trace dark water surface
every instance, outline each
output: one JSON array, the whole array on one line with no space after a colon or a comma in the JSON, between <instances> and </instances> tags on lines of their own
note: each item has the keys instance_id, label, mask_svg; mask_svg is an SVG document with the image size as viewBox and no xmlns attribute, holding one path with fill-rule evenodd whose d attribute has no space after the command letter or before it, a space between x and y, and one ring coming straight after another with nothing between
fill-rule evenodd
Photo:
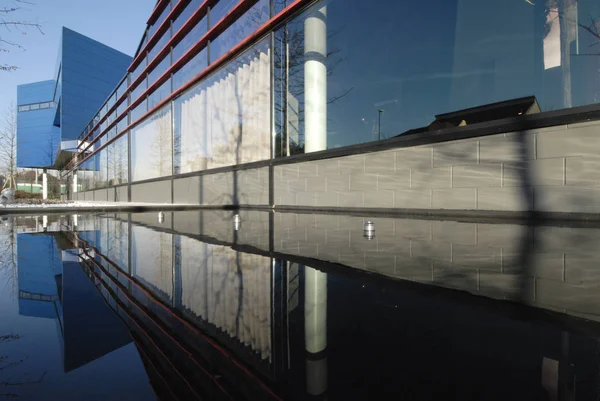
<instances>
[{"instance_id":1,"label":"dark water surface","mask_svg":"<svg viewBox=\"0 0 600 401\"><path fill-rule=\"evenodd\" d=\"M162 213L2 217L0 221L0 399L47 400L372 400L389 399L430 400L597 400L600 396L600 228L590 227L524 225L262 212L189 211ZM365 222L372 221L376 231L365 231Z\"/></svg>"}]
</instances>

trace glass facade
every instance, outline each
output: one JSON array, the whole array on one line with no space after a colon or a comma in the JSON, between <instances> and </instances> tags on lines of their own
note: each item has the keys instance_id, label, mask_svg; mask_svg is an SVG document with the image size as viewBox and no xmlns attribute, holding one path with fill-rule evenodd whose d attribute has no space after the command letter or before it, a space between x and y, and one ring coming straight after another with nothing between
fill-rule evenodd
<instances>
[{"instance_id":1,"label":"glass facade","mask_svg":"<svg viewBox=\"0 0 600 401\"><path fill-rule=\"evenodd\" d=\"M302 15L291 20L276 32L275 61L276 131L276 154L281 156L324 148L332 148L396 136L432 123L437 115L534 95L542 112L586 105L600 101L600 56L591 55L590 49L599 45L598 37L593 35L600 23L600 2L588 0L538 2L518 1L505 4L499 9L494 1L459 0L408 3L386 0L374 4L357 0L320 1ZM314 136L325 138L320 143Z\"/></svg>"},{"instance_id":2,"label":"glass facade","mask_svg":"<svg viewBox=\"0 0 600 401\"><path fill-rule=\"evenodd\" d=\"M174 101L175 143L175 172L183 173L268 159L270 154L270 50L268 41L264 40L231 62L227 66Z\"/></svg>"},{"instance_id":3,"label":"glass facade","mask_svg":"<svg viewBox=\"0 0 600 401\"><path fill-rule=\"evenodd\" d=\"M111 186L121 185L128 182L129 165L128 146L128 136L122 136L107 147L107 169L108 185Z\"/></svg>"},{"instance_id":4,"label":"glass facade","mask_svg":"<svg viewBox=\"0 0 600 401\"><path fill-rule=\"evenodd\" d=\"M132 129L131 134L131 175L132 181L145 180L172 175L172 134L171 107L169 105L151 116L139 125Z\"/></svg>"},{"instance_id":5,"label":"glass facade","mask_svg":"<svg viewBox=\"0 0 600 401\"><path fill-rule=\"evenodd\" d=\"M596 55L600 42L600 3L595 0L549 1L545 2L513 1L500 7L491 0L437 0L411 3L383 0L375 3L356 0L317 0L300 14L290 16L275 29L235 55L228 55L231 49L267 23L274 13L284 12L293 2L288 0L260 0L218 33L210 30L238 4L238 0L219 0L195 26L184 28L189 31L152 71L144 71L148 60L161 51L173 33L180 31L204 1L192 0L152 48L149 53L117 90L117 97L109 97L108 107L127 89L130 101L135 101L167 71L172 75L117 124L115 135L122 135L130 123L140 123L131 129L131 150L125 135L108 147L105 156L100 150L100 164L106 163L107 178L97 175L96 182L113 185L150 179L340 147L393 137L425 128L457 128L505 117L488 114L483 121L466 117L439 127L433 124L438 116L516 99L531 98L537 107L513 113L516 119L522 114L547 112L600 103L600 56ZM205 36L209 39L185 65L173 65ZM168 6L147 33L151 36L170 13ZM140 75L148 75L139 86L124 89ZM148 116L148 111L168 98L168 105ZM117 105L116 119L120 119L128 104ZM213 69L214 62L225 55L227 62ZM199 82L193 79L208 68L210 72ZM117 147L122 155L116 163Z\"/></svg>"}]
</instances>

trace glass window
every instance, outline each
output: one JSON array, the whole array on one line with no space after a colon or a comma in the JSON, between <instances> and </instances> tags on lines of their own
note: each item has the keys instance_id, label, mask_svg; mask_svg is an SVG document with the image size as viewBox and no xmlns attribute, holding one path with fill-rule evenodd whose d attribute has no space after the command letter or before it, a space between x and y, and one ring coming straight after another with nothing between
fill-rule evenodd
<instances>
[{"instance_id":1,"label":"glass window","mask_svg":"<svg viewBox=\"0 0 600 401\"><path fill-rule=\"evenodd\" d=\"M213 41L210 44L210 63L218 59L232 48L267 22L269 18L269 0L259 0L258 2Z\"/></svg>"},{"instance_id":2,"label":"glass window","mask_svg":"<svg viewBox=\"0 0 600 401\"><path fill-rule=\"evenodd\" d=\"M125 78L120 84L116 90L116 99L118 99L126 92L127 86L127 79Z\"/></svg>"},{"instance_id":3,"label":"glass window","mask_svg":"<svg viewBox=\"0 0 600 401\"><path fill-rule=\"evenodd\" d=\"M103 188L107 186L107 171L108 167L107 152L106 147L99 152L99 153L95 155L96 160L95 167L95 174L94 178L95 184L94 183L95 188Z\"/></svg>"},{"instance_id":4,"label":"glass window","mask_svg":"<svg viewBox=\"0 0 600 401\"><path fill-rule=\"evenodd\" d=\"M40 108L39 105L40 104L33 104L31 105L30 106L30 110L38 110Z\"/></svg>"},{"instance_id":5,"label":"glass window","mask_svg":"<svg viewBox=\"0 0 600 401\"><path fill-rule=\"evenodd\" d=\"M94 189L94 167L95 159L93 156L82 164L83 165L83 169L80 182L82 187L82 191L86 191ZM78 174L78 181L80 178Z\"/></svg>"},{"instance_id":6,"label":"glass window","mask_svg":"<svg viewBox=\"0 0 600 401\"><path fill-rule=\"evenodd\" d=\"M168 79L157 89L149 96L148 101L148 106L149 110L156 106L160 102L171 94L171 79Z\"/></svg>"},{"instance_id":7,"label":"glass window","mask_svg":"<svg viewBox=\"0 0 600 401\"><path fill-rule=\"evenodd\" d=\"M131 111L130 120L131 124L132 123L136 121L140 118L148 111L148 109L147 104L148 106L147 99L140 104Z\"/></svg>"},{"instance_id":8,"label":"glass window","mask_svg":"<svg viewBox=\"0 0 600 401\"><path fill-rule=\"evenodd\" d=\"M169 28L162 36L158 42L156 42L148 54L148 59L150 63L162 50L171 38L171 32Z\"/></svg>"},{"instance_id":9,"label":"glass window","mask_svg":"<svg viewBox=\"0 0 600 401\"><path fill-rule=\"evenodd\" d=\"M123 119L122 117L121 120L119 120L116 126L116 134L120 134L122 132L126 129L128 125L128 120L126 115Z\"/></svg>"},{"instance_id":10,"label":"glass window","mask_svg":"<svg viewBox=\"0 0 600 401\"><path fill-rule=\"evenodd\" d=\"M131 94L131 98L130 98L132 103L134 102L146 91L147 87L147 81L145 78L140 84L140 85L133 90Z\"/></svg>"},{"instance_id":11,"label":"glass window","mask_svg":"<svg viewBox=\"0 0 600 401\"><path fill-rule=\"evenodd\" d=\"M374 7L371 3L357 0L319 2L299 17L289 22L277 32L275 52L276 67L286 69L283 73L275 73L278 110L276 114L277 144L294 142L301 151L343 146L396 136L414 129L426 131L440 126L433 123L439 115L526 97L535 97L530 108L510 111L504 110L481 119L481 113L453 121L443 121L444 126L455 127L522 114L550 111L600 102L600 56L590 56L600 44L598 37L589 33L590 18L599 22L600 2L594 0L552 1L548 2L526 1L505 2L499 9L493 0L435 0L431 2L403 2L383 0ZM310 130L323 133L312 135L309 144L304 134ZM320 82L318 86L305 86L305 82Z\"/></svg>"},{"instance_id":12,"label":"glass window","mask_svg":"<svg viewBox=\"0 0 600 401\"><path fill-rule=\"evenodd\" d=\"M208 28L207 25L207 18L205 17L200 20L192 30L173 48L172 57L174 62L176 61L196 43L200 38L206 34Z\"/></svg>"},{"instance_id":13,"label":"glass window","mask_svg":"<svg viewBox=\"0 0 600 401\"><path fill-rule=\"evenodd\" d=\"M186 83L191 79L202 71L207 67L207 54L206 49L204 49L200 52L184 66L174 74L173 79L173 89L175 90L179 88Z\"/></svg>"},{"instance_id":14,"label":"glass window","mask_svg":"<svg viewBox=\"0 0 600 401\"><path fill-rule=\"evenodd\" d=\"M131 131L131 167L132 181L138 181L172 175L172 133L171 110L169 105L155 113Z\"/></svg>"},{"instance_id":15,"label":"glass window","mask_svg":"<svg viewBox=\"0 0 600 401\"><path fill-rule=\"evenodd\" d=\"M270 53L268 40L264 40L234 60L224 68L174 101L175 124L174 143L175 167L177 174L268 159L270 155Z\"/></svg>"},{"instance_id":16,"label":"glass window","mask_svg":"<svg viewBox=\"0 0 600 401\"><path fill-rule=\"evenodd\" d=\"M126 108L127 110L128 104L128 99L125 99L124 101L120 103L117 107L117 116L123 116L125 113Z\"/></svg>"},{"instance_id":17,"label":"glass window","mask_svg":"<svg viewBox=\"0 0 600 401\"><path fill-rule=\"evenodd\" d=\"M112 107L116 102L116 92L112 92L114 93L108 98L107 103L107 107L108 109L112 108Z\"/></svg>"},{"instance_id":18,"label":"glass window","mask_svg":"<svg viewBox=\"0 0 600 401\"><path fill-rule=\"evenodd\" d=\"M130 85L134 83L135 81L140 75L147 65L147 58L145 55L140 63L134 70L130 75Z\"/></svg>"},{"instance_id":19,"label":"glass window","mask_svg":"<svg viewBox=\"0 0 600 401\"><path fill-rule=\"evenodd\" d=\"M132 274L135 278L143 283L153 292L166 301L171 301L173 292L173 234L155 231L139 225L131 225L131 246Z\"/></svg>"},{"instance_id":20,"label":"glass window","mask_svg":"<svg viewBox=\"0 0 600 401\"><path fill-rule=\"evenodd\" d=\"M128 164L129 160L128 155L128 136L124 135L118 139L108 147L107 151L108 157L108 182L110 186L120 185L128 182Z\"/></svg>"},{"instance_id":21,"label":"glass window","mask_svg":"<svg viewBox=\"0 0 600 401\"><path fill-rule=\"evenodd\" d=\"M185 8L180 14L177 18L172 24L172 30L175 34L200 6L203 2L203 0L191 0ZM204 25L206 25L206 20L204 20Z\"/></svg>"},{"instance_id":22,"label":"glass window","mask_svg":"<svg viewBox=\"0 0 600 401\"><path fill-rule=\"evenodd\" d=\"M220 0L210 9L210 27L214 26L228 13L229 13L238 2L238 0Z\"/></svg>"},{"instance_id":23,"label":"glass window","mask_svg":"<svg viewBox=\"0 0 600 401\"><path fill-rule=\"evenodd\" d=\"M151 85L169 68L170 64L170 56L168 53L165 58L151 71L148 77L149 86L150 85Z\"/></svg>"},{"instance_id":24,"label":"glass window","mask_svg":"<svg viewBox=\"0 0 600 401\"><path fill-rule=\"evenodd\" d=\"M28 105L24 106L20 106L19 108L19 111L28 111L30 110L30 106Z\"/></svg>"},{"instance_id":25,"label":"glass window","mask_svg":"<svg viewBox=\"0 0 600 401\"><path fill-rule=\"evenodd\" d=\"M162 12L157 19L148 29L148 33L147 38L151 38L164 21L165 21L171 10L171 8L170 3L168 4Z\"/></svg>"}]
</instances>

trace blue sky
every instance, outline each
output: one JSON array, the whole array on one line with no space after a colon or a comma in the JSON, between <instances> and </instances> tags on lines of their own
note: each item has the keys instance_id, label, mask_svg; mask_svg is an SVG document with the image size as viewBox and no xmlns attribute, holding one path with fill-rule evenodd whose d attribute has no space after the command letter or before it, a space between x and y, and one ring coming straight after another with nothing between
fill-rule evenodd
<instances>
[{"instance_id":1,"label":"blue sky","mask_svg":"<svg viewBox=\"0 0 600 401\"><path fill-rule=\"evenodd\" d=\"M127 54L133 55L139 43L147 20L157 0L32 0L33 5L25 4L23 9L13 15L15 19L33 21L38 21L42 25L43 35L34 30L27 30L25 36L17 31L8 32L4 30L0 32L0 36L4 39L13 41L24 47L25 51L15 48L9 53L0 53L0 63L19 66L18 70L11 72L0 72L0 116L12 102L16 103L16 85L54 78L61 28L64 26L90 37ZM14 3L10 0L0 0L0 6L9 6Z\"/></svg>"}]
</instances>

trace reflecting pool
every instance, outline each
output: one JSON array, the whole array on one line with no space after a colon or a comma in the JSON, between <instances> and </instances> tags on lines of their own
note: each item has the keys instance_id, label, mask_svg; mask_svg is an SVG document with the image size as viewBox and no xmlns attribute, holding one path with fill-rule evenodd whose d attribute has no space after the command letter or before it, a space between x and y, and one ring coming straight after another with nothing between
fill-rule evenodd
<instances>
[{"instance_id":1,"label":"reflecting pool","mask_svg":"<svg viewBox=\"0 0 600 401\"><path fill-rule=\"evenodd\" d=\"M596 400L600 395L600 247L600 225L532 225L501 222L423 220L373 216L204 210L197 211L1 217L0 225L0 398L58 400L315 400L417 399L422 400Z\"/></svg>"}]
</instances>

